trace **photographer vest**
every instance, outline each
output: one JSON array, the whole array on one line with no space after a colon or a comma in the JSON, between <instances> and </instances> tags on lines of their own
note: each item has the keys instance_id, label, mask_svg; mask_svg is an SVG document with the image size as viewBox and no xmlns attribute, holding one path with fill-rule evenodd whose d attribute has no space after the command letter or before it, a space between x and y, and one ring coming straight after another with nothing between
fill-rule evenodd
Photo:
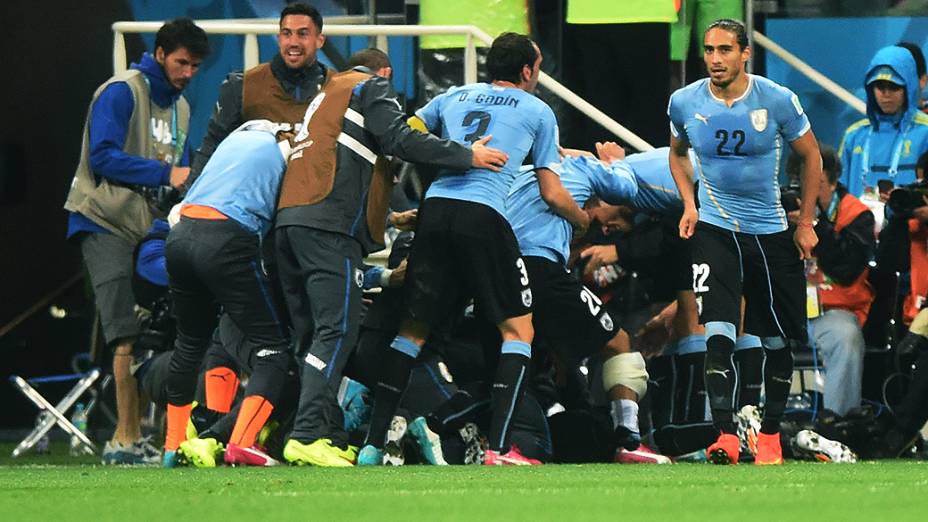
<instances>
[{"instance_id":1,"label":"photographer vest","mask_svg":"<svg viewBox=\"0 0 928 522\"><path fill-rule=\"evenodd\" d=\"M904 324L909 325L922 308L926 307L928 296L928 227L917 219L908 220L909 229L911 266L910 275L910 292L905 298L903 305L903 316Z\"/></svg>"},{"instance_id":2,"label":"photographer vest","mask_svg":"<svg viewBox=\"0 0 928 522\"><path fill-rule=\"evenodd\" d=\"M123 151L130 155L157 160L174 166L181 158L187 137L191 109L184 97L180 96L173 105L162 108L150 100L150 88L143 72L131 68L112 77L95 91L84 124L81 156L64 207L68 211L79 213L110 232L134 244L146 235L155 214L145 197L137 191L139 187L123 185L94 174L90 167L89 128L93 105L106 87L113 83L122 82L127 84L132 94L134 103Z\"/></svg>"},{"instance_id":3,"label":"photographer vest","mask_svg":"<svg viewBox=\"0 0 928 522\"><path fill-rule=\"evenodd\" d=\"M359 239L366 251L378 245L382 247L385 221L392 187L392 180L388 172L387 163L382 158L371 156L347 165L338 165L338 144L345 141L346 146L369 151L373 144L365 142L369 139L361 134L352 136L343 130L344 123L354 89L359 83L371 77L367 72L347 71L332 76L308 108L308 131L298 134L282 184L278 210L296 207L309 207L323 202L332 192L340 169L370 169L370 187L352 187L356 195L349 198L352 208L356 208L363 203L357 198L367 198L364 208L366 233L358 230L353 234L348 230L341 231ZM320 205L306 210L311 213L330 212Z\"/></svg>"},{"instance_id":4,"label":"photographer vest","mask_svg":"<svg viewBox=\"0 0 928 522\"><path fill-rule=\"evenodd\" d=\"M244 73L242 88L242 121L265 119L277 123L289 123L294 129L302 120L310 101L297 101L285 91L273 73L270 63L263 63L250 69ZM332 75L332 69L326 69L326 84Z\"/></svg>"},{"instance_id":5,"label":"photographer vest","mask_svg":"<svg viewBox=\"0 0 928 522\"><path fill-rule=\"evenodd\" d=\"M853 283L847 286L840 285L833 281L826 280L825 275L820 269L809 275L810 282L815 283L818 288L820 303L824 309L837 309L846 310L855 314L858 324L862 326L865 321L874 297L873 291L868 280L869 274L869 269L865 268ZM834 228L835 233L839 233L861 214L869 210L867 206L857 198L847 193L839 202Z\"/></svg>"}]
</instances>

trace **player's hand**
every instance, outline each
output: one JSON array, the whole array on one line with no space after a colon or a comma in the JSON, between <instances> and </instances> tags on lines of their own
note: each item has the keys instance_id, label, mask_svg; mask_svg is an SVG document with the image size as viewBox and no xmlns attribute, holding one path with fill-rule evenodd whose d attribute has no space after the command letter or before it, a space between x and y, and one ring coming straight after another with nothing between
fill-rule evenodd
<instances>
[{"instance_id":1,"label":"player's hand","mask_svg":"<svg viewBox=\"0 0 928 522\"><path fill-rule=\"evenodd\" d=\"M397 288L402 286L405 280L406 273L407 269L407 259L403 259L397 268L393 269L388 279L388 288Z\"/></svg>"},{"instance_id":2,"label":"player's hand","mask_svg":"<svg viewBox=\"0 0 928 522\"><path fill-rule=\"evenodd\" d=\"M588 259L584 272L585 275L590 275L597 269L605 265L617 263L618 259L617 249L615 245L594 245L587 248L580 252L580 257L584 259Z\"/></svg>"},{"instance_id":3,"label":"player's hand","mask_svg":"<svg viewBox=\"0 0 928 522\"><path fill-rule=\"evenodd\" d=\"M411 231L415 229L417 222L417 209L413 209L402 212L391 212L389 216L389 220L392 225L399 230L404 231Z\"/></svg>"},{"instance_id":4,"label":"player's hand","mask_svg":"<svg viewBox=\"0 0 928 522\"><path fill-rule=\"evenodd\" d=\"M681 238L686 239L691 238L695 230L696 225L698 221L698 210L693 206L685 206L684 211L679 223L679 234Z\"/></svg>"},{"instance_id":5,"label":"player's hand","mask_svg":"<svg viewBox=\"0 0 928 522\"><path fill-rule=\"evenodd\" d=\"M577 239L585 236L592 221L590 214L586 211L581 211L579 214L577 219L571 223L573 230L573 239Z\"/></svg>"},{"instance_id":6,"label":"player's hand","mask_svg":"<svg viewBox=\"0 0 928 522\"><path fill-rule=\"evenodd\" d=\"M184 183L188 177L190 173L190 167L182 167L172 166L169 176L169 182L172 187L176 188L180 188Z\"/></svg>"},{"instance_id":7,"label":"player's hand","mask_svg":"<svg viewBox=\"0 0 928 522\"><path fill-rule=\"evenodd\" d=\"M636 334L636 347L646 359L659 355L671 337L671 328L658 316L648 321Z\"/></svg>"},{"instance_id":8,"label":"player's hand","mask_svg":"<svg viewBox=\"0 0 928 522\"><path fill-rule=\"evenodd\" d=\"M472 150L473 155L472 164L473 168L487 169L498 173L508 160L508 155L500 150L485 146L491 139L493 135L488 135L472 143Z\"/></svg>"},{"instance_id":9,"label":"player's hand","mask_svg":"<svg viewBox=\"0 0 928 522\"><path fill-rule=\"evenodd\" d=\"M814 229L810 226L799 225L794 234L794 242L800 254L800 258L804 260L812 258L812 254L814 247L818 244L818 239Z\"/></svg>"},{"instance_id":10,"label":"player's hand","mask_svg":"<svg viewBox=\"0 0 928 522\"><path fill-rule=\"evenodd\" d=\"M624 148L623 148L614 142L597 142L595 145L597 156L603 162L608 164L614 161L624 160L626 154Z\"/></svg>"}]
</instances>

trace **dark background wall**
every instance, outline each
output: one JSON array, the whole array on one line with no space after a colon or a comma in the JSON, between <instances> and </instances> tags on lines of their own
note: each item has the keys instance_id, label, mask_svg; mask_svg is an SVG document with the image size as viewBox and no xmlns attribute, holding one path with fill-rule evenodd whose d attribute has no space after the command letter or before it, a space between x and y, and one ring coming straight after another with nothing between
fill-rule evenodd
<instances>
[{"instance_id":1,"label":"dark background wall","mask_svg":"<svg viewBox=\"0 0 928 522\"><path fill-rule=\"evenodd\" d=\"M0 329L27 310L34 303L57 290L81 270L79 249L65 241L67 214L62 207L79 155L81 132L89 100L96 87L112 74L112 21L131 19L129 8L123 0L96 0L90 9L87 2L33 2L22 0L6 0L0 4L0 19L4 34L0 57L4 72L0 98L0 299ZM54 301L71 312L68 318L53 320L44 305L40 312L0 339L0 412L0 426L21 425L21 419L35 410L6 383L8 374L14 371L26 376L68 370L69 354L86 350L89 338L89 308L81 281ZM141 39L132 36L127 42L130 56L141 53Z\"/></svg>"}]
</instances>

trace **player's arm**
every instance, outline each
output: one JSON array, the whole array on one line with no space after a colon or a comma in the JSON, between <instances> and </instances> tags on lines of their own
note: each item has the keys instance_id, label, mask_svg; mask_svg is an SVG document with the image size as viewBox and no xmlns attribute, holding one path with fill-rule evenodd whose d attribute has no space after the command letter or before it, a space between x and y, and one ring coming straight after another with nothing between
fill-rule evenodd
<instances>
[{"instance_id":1,"label":"player's arm","mask_svg":"<svg viewBox=\"0 0 928 522\"><path fill-rule=\"evenodd\" d=\"M217 101L212 115L208 123L207 130L200 147L194 153L189 175L182 190L186 192L202 171L211 156L222 141L233 131L243 123L242 115L243 73L237 72L228 75L225 81L221 84Z\"/></svg>"},{"instance_id":2,"label":"player's arm","mask_svg":"<svg viewBox=\"0 0 928 522\"><path fill-rule=\"evenodd\" d=\"M579 207L571 195L564 187L556 173L549 169L541 167L534 170L542 198L554 212L571 223L578 235L585 233L590 223L590 216Z\"/></svg>"},{"instance_id":3,"label":"player's arm","mask_svg":"<svg viewBox=\"0 0 928 522\"><path fill-rule=\"evenodd\" d=\"M794 241L800 253L802 259L812 258L812 251L819 240L814 230L815 207L822 175L822 161L818 143L811 129L798 138L790 143L793 152L801 157L803 166L800 174L801 190L800 217L794 237Z\"/></svg>"},{"instance_id":4,"label":"player's arm","mask_svg":"<svg viewBox=\"0 0 928 522\"><path fill-rule=\"evenodd\" d=\"M692 175L693 167L688 155L689 141L681 135L677 136L671 135L670 141L669 164L672 176L683 203L684 210L679 225L679 233L681 238L686 239L692 237L698 218L698 212L695 205L694 183Z\"/></svg>"},{"instance_id":5,"label":"player's arm","mask_svg":"<svg viewBox=\"0 0 928 522\"><path fill-rule=\"evenodd\" d=\"M365 128L372 133L380 146L383 153L397 156L403 160L418 163L425 163L452 170L465 171L473 167L499 171L509 157L502 152L485 146L491 137L487 136L476 142L470 147L415 130L407 124L405 114L401 111L394 92L387 79L375 77L366 81L361 94L362 111L365 119Z\"/></svg>"},{"instance_id":6,"label":"player's arm","mask_svg":"<svg viewBox=\"0 0 928 522\"><path fill-rule=\"evenodd\" d=\"M156 187L166 185L175 179L175 171L186 175L187 168L175 167L162 161L129 154L123 150L129 129L129 121L134 109L134 100L130 89L125 82L115 82L106 87L93 104L91 111L89 129L89 165L94 174L122 184L151 187Z\"/></svg>"},{"instance_id":7,"label":"player's arm","mask_svg":"<svg viewBox=\"0 0 928 522\"><path fill-rule=\"evenodd\" d=\"M608 204L615 205L626 205L634 201L638 191L638 184L631 166L625 161L625 149L613 142L595 143L596 155L600 161L595 164L596 168L591 177L595 194Z\"/></svg>"}]
</instances>

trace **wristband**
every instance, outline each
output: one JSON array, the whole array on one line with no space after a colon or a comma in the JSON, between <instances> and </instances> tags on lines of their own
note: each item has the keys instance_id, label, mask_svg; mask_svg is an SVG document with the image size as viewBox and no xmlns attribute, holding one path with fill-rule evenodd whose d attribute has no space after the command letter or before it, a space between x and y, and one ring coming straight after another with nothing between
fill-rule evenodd
<instances>
[{"instance_id":1,"label":"wristband","mask_svg":"<svg viewBox=\"0 0 928 522\"><path fill-rule=\"evenodd\" d=\"M814 228L814 225L816 225L812 222L799 222L797 225L797 227L803 227Z\"/></svg>"}]
</instances>

